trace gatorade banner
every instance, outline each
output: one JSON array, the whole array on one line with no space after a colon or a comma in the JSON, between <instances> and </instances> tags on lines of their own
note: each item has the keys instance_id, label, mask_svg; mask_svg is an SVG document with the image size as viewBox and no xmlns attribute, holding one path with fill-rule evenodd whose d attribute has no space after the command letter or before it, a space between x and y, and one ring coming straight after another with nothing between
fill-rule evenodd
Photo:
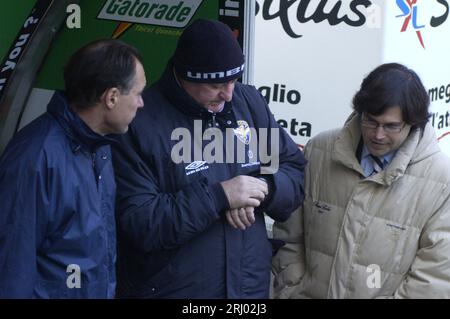
<instances>
[{"instance_id":1,"label":"gatorade banner","mask_svg":"<svg viewBox=\"0 0 450 319\"><path fill-rule=\"evenodd\" d=\"M108 0L80 0L79 5L68 9L66 25L58 34L37 77L34 88L31 93L21 119L19 129L44 112L54 90L64 89L63 68L72 53L85 44L97 39L108 38L116 38L135 46L140 51L142 56L148 84L155 82L161 75L176 46L177 41L184 28L197 18L218 19L219 11L218 0L140 0L130 1Z\"/></svg>"},{"instance_id":2,"label":"gatorade banner","mask_svg":"<svg viewBox=\"0 0 450 319\"><path fill-rule=\"evenodd\" d=\"M122 40L138 48L142 55L148 84L155 82L161 75L174 50L178 39L185 27L189 25L193 20L201 18L220 20L227 24L231 27L242 47L244 47L244 10L245 2L240 1L208 0L132 0L128 1L116 0L81 0L77 3L68 4L66 12L61 12L66 18L63 28L59 30L35 81L34 88L29 94L29 99L21 114L19 129L44 112L54 90L64 89L63 69L69 58L77 49L89 42L104 38L113 38ZM11 22L6 19L0 23L10 26ZM36 6L44 2L52 2L48 0L35 2ZM20 33L16 38L24 40L24 36ZM10 8L15 12L18 8ZM34 9L33 14L39 12ZM6 79L1 81L6 84ZM26 96L29 92L23 92Z\"/></svg>"},{"instance_id":3,"label":"gatorade banner","mask_svg":"<svg viewBox=\"0 0 450 319\"><path fill-rule=\"evenodd\" d=\"M166 0L159 3L149 0L137 0L132 3L131 1L122 3L116 0L108 0L103 6L98 16L99 19L146 24L170 27L184 28L192 18L202 2L202 0L179 1L177 0Z\"/></svg>"},{"instance_id":4,"label":"gatorade banner","mask_svg":"<svg viewBox=\"0 0 450 319\"><path fill-rule=\"evenodd\" d=\"M46 89L63 89L62 69L72 53L85 44L96 39L107 38L117 38L138 48L142 55L148 83L154 82L163 71L168 60L175 48L176 42L182 31L192 20L202 17L212 19L218 19L218 1L192 0L163 0L141 0L129 1L107 0L81 0L79 5L80 9L80 26L71 28L67 27L60 31L37 80L36 87ZM67 19L71 19L70 12Z\"/></svg>"}]
</instances>

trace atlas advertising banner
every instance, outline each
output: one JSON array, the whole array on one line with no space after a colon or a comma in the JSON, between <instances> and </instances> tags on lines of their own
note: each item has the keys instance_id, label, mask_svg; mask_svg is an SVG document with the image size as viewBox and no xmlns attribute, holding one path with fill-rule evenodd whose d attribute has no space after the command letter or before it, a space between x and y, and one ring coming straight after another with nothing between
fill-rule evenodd
<instances>
[{"instance_id":1,"label":"atlas advertising banner","mask_svg":"<svg viewBox=\"0 0 450 319\"><path fill-rule=\"evenodd\" d=\"M256 32L255 37L255 84L268 101L272 111L280 124L284 127L298 144L303 145L313 136L324 130L342 126L352 110L351 101L363 78L377 65L387 62L401 62L417 71L431 94L432 123L440 139L440 143L445 152L450 153L450 139L447 135L450 123L448 108L450 100L450 61L447 56L450 49L448 38L450 33L449 0L399 0L395 1L373 0L313 0L309 1L257 0Z\"/></svg>"}]
</instances>

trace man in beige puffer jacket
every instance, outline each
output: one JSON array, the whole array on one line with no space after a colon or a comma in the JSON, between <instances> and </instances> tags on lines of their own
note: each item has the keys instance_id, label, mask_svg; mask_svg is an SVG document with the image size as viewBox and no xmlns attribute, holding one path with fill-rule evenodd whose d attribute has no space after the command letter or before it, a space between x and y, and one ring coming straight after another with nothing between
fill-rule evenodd
<instances>
[{"instance_id":1,"label":"man in beige puffer jacket","mask_svg":"<svg viewBox=\"0 0 450 319\"><path fill-rule=\"evenodd\" d=\"M274 298L450 298L450 161L440 150L432 127L428 121L429 96L415 72L398 63L383 64L370 73L353 99L354 111L342 129L319 134L308 143L304 153L309 163L305 173L305 202L285 223L274 223L274 238L282 240L286 243L273 259L274 283Z\"/></svg>"}]
</instances>

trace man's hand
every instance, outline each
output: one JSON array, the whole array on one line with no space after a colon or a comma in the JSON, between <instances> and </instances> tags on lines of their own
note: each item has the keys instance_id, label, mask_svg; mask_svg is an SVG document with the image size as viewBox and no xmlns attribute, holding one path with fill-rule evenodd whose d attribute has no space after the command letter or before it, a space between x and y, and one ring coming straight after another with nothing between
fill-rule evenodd
<instances>
[{"instance_id":1,"label":"man's hand","mask_svg":"<svg viewBox=\"0 0 450 319\"><path fill-rule=\"evenodd\" d=\"M226 213L226 217L228 221L231 226L237 229L245 230L246 228L251 226L255 221L254 211L254 207L248 207L244 208L241 208L229 210Z\"/></svg>"},{"instance_id":2,"label":"man's hand","mask_svg":"<svg viewBox=\"0 0 450 319\"><path fill-rule=\"evenodd\" d=\"M227 197L229 204L231 210L244 207L258 207L268 193L268 187L267 183L259 179L249 176L240 175L229 180L221 182L221 187L222 186Z\"/></svg>"}]
</instances>

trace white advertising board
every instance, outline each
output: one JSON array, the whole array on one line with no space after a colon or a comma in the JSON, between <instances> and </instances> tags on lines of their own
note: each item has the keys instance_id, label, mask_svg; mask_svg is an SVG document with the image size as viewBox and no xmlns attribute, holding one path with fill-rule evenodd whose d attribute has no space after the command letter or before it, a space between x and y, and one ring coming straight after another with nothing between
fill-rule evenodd
<instances>
[{"instance_id":1,"label":"white advertising board","mask_svg":"<svg viewBox=\"0 0 450 319\"><path fill-rule=\"evenodd\" d=\"M352 110L351 99L358 89L363 78L378 65L387 62L398 62L416 70L430 94L432 102L430 110L433 114L431 120L443 150L450 155L449 113L450 91L450 40L449 0L261 0L257 0L257 14L255 24L255 62L254 75L255 85L267 99L276 118L298 144L303 145L313 136L324 130L342 126L345 120Z\"/></svg>"}]
</instances>

